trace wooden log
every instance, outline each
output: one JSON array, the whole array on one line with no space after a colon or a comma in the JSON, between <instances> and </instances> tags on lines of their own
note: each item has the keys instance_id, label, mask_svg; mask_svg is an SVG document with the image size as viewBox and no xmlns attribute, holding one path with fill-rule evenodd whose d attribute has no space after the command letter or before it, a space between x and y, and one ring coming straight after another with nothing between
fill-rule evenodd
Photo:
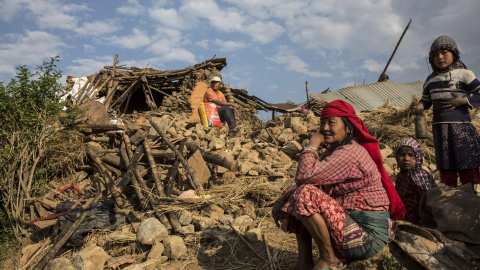
<instances>
[{"instance_id":1,"label":"wooden log","mask_svg":"<svg viewBox=\"0 0 480 270\"><path fill-rule=\"evenodd\" d=\"M188 164L188 163L183 156L179 151L170 141L167 137L166 135L156 123L150 118L148 118L149 121L158 133L167 144L175 153L177 157L186 169L189 175L190 175L193 182L193 186L197 193L197 194L201 195L205 195L205 192L202 185L199 180L195 172Z\"/></svg>"},{"instance_id":2,"label":"wooden log","mask_svg":"<svg viewBox=\"0 0 480 270\"><path fill-rule=\"evenodd\" d=\"M122 130L126 130L126 127L122 125L114 125L110 124L104 125L92 125L84 124L80 124L76 126L79 128L89 128L95 131L109 131Z\"/></svg>"},{"instance_id":3,"label":"wooden log","mask_svg":"<svg viewBox=\"0 0 480 270\"><path fill-rule=\"evenodd\" d=\"M167 215L169 221L172 226L174 231L179 234L183 234L183 229L179 221L177 214L173 212L168 212Z\"/></svg>"},{"instance_id":4,"label":"wooden log","mask_svg":"<svg viewBox=\"0 0 480 270\"><path fill-rule=\"evenodd\" d=\"M37 264L33 269L36 270L42 270L68 240L81 224L84 219L88 213L88 207L89 207L91 203L95 203L101 198L102 194L100 192L94 199L88 202L87 203L84 207L85 210L81 213L79 217L71 226L63 237L53 246L50 249L46 254Z\"/></svg>"},{"instance_id":5,"label":"wooden log","mask_svg":"<svg viewBox=\"0 0 480 270\"><path fill-rule=\"evenodd\" d=\"M167 229L168 230L172 230L172 226L169 220L168 219L165 214L158 211L156 212L155 213L155 214L159 220Z\"/></svg>"},{"instance_id":6,"label":"wooden log","mask_svg":"<svg viewBox=\"0 0 480 270\"><path fill-rule=\"evenodd\" d=\"M127 153L126 147L126 143L125 140L122 140L120 148L120 155L124 163L127 167L128 168L130 164L130 158Z\"/></svg>"},{"instance_id":7,"label":"wooden log","mask_svg":"<svg viewBox=\"0 0 480 270\"><path fill-rule=\"evenodd\" d=\"M130 161L130 165L128 167L127 171L123 176L121 180L119 181L117 185L120 190L123 191L125 187L129 184L133 177L135 177L134 174L135 169L137 166L139 161L143 155L144 153L144 149L143 145L139 145L136 149Z\"/></svg>"},{"instance_id":8,"label":"wooden log","mask_svg":"<svg viewBox=\"0 0 480 270\"><path fill-rule=\"evenodd\" d=\"M131 159L133 158L133 153L132 151L130 138L124 131L123 136L123 137L125 144L126 148L128 157Z\"/></svg>"},{"instance_id":9,"label":"wooden log","mask_svg":"<svg viewBox=\"0 0 480 270\"><path fill-rule=\"evenodd\" d=\"M224 167L232 171L237 171L238 167L237 163L235 162L230 161L220 156L213 153L206 152L193 142L187 142L186 145L188 150L193 153L197 151L198 149L202 155L205 161L214 164Z\"/></svg>"},{"instance_id":10,"label":"wooden log","mask_svg":"<svg viewBox=\"0 0 480 270\"><path fill-rule=\"evenodd\" d=\"M175 153L163 150L153 150L152 148L151 153L154 158L158 158L170 160L174 160L175 158Z\"/></svg>"},{"instance_id":11,"label":"wooden log","mask_svg":"<svg viewBox=\"0 0 480 270\"><path fill-rule=\"evenodd\" d=\"M82 104L86 103L91 100L91 97L94 97L99 90L99 88L97 88L98 84L99 84L101 79L99 78L95 84L92 89L95 91L89 94L88 95L88 90L86 93L79 101L78 104ZM111 78L109 77L104 81L107 81ZM105 84L102 84L102 88L103 86Z\"/></svg>"},{"instance_id":12,"label":"wooden log","mask_svg":"<svg viewBox=\"0 0 480 270\"><path fill-rule=\"evenodd\" d=\"M103 104L104 104L105 108L108 110L111 104L114 95L116 90L119 83L119 81L114 81L116 82L113 82L112 87L109 87L108 94L107 92L106 98ZM113 79L111 80L113 81Z\"/></svg>"},{"instance_id":13,"label":"wooden log","mask_svg":"<svg viewBox=\"0 0 480 270\"><path fill-rule=\"evenodd\" d=\"M101 137L93 135L88 135L90 136L86 136L84 139L85 142L93 141L95 142L108 143L112 141L112 138L110 137Z\"/></svg>"},{"instance_id":14,"label":"wooden log","mask_svg":"<svg viewBox=\"0 0 480 270\"><path fill-rule=\"evenodd\" d=\"M155 110L157 107L148 83L147 79L145 75L143 75L141 79L144 83L143 85L142 83L143 90L147 104L151 110Z\"/></svg>"},{"instance_id":15,"label":"wooden log","mask_svg":"<svg viewBox=\"0 0 480 270\"><path fill-rule=\"evenodd\" d=\"M149 133L142 129L139 129L134 135L130 137L130 143L136 146L140 144L148 135L148 134Z\"/></svg>"},{"instance_id":16,"label":"wooden log","mask_svg":"<svg viewBox=\"0 0 480 270\"><path fill-rule=\"evenodd\" d=\"M152 155L150 147L147 139L143 140L143 144L150 166L154 180L157 190L157 195L161 196L165 196L165 192L162 184L161 181L155 161Z\"/></svg>"},{"instance_id":17,"label":"wooden log","mask_svg":"<svg viewBox=\"0 0 480 270\"><path fill-rule=\"evenodd\" d=\"M111 175L107 170L100 159L94 152L90 147L87 147L87 151L86 149L87 154L90 158L97 166L98 167L100 172L103 176L106 181L107 185L107 186L112 194L116 203L119 208L123 208L125 204L124 203L123 199L121 197L121 191L123 191L116 186L115 185L114 180L113 180Z\"/></svg>"},{"instance_id":18,"label":"wooden log","mask_svg":"<svg viewBox=\"0 0 480 270\"><path fill-rule=\"evenodd\" d=\"M124 159L122 159L121 155L120 155L113 153L108 153L101 158L104 162L113 166L119 169L127 170L128 166Z\"/></svg>"},{"instance_id":19,"label":"wooden log","mask_svg":"<svg viewBox=\"0 0 480 270\"><path fill-rule=\"evenodd\" d=\"M80 89L77 95L74 103L73 104L74 107L76 107L78 103L78 101L81 97L83 94L83 93L87 87L91 82L92 76L88 77L87 81L84 86ZM96 77L96 74L95 75Z\"/></svg>"},{"instance_id":20,"label":"wooden log","mask_svg":"<svg viewBox=\"0 0 480 270\"><path fill-rule=\"evenodd\" d=\"M178 168L180 161L177 159L176 159L172 167L169 171L166 178L167 180L167 186L166 195L169 196L171 195L173 188L173 186L175 182L176 176L178 172ZM181 141L179 147L179 152L182 153L183 153L183 149L186 142L186 139L185 139Z\"/></svg>"}]
</instances>

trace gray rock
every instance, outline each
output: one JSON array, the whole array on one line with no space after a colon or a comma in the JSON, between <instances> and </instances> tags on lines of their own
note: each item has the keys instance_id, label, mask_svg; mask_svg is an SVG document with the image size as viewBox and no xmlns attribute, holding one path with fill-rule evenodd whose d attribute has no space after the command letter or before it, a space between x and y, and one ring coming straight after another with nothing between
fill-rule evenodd
<instances>
[{"instance_id":1,"label":"gray rock","mask_svg":"<svg viewBox=\"0 0 480 270\"><path fill-rule=\"evenodd\" d=\"M174 235L175 236L170 236L166 238L163 242L165 247L165 255L170 259L174 259L172 260L184 258L186 257L187 249L182 238L178 236Z\"/></svg>"},{"instance_id":2,"label":"gray rock","mask_svg":"<svg viewBox=\"0 0 480 270\"><path fill-rule=\"evenodd\" d=\"M245 235L249 241L253 241L251 242L258 241L263 241L262 238L262 234L260 228L255 228L246 232Z\"/></svg>"},{"instance_id":3,"label":"gray rock","mask_svg":"<svg viewBox=\"0 0 480 270\"><path fill-rule=\"evenodd\" d=\"M157 259L161 258L161 257L163 253L165 248L163 244L160 242L156 242L151 249L148 254L147 259Z\"/></svg>"},{"instance_id":4,"label":"gray rock","mask_svg":"<svg viewBox=\"0 0 480 270\"><path fill-rule=\"evenodd\" d=\"M215 204L206 204L203 208L203 212L212 219L217 219L224 214L224 210L217 205Z\"/></svg>"},{"instance_id":5,"label":"gray rock","mask_svg":"<svg viewBox=\"0 0 480 270\"><path fill-rule=\"evenodd\" d=\"M185 226L191 223L192 221L192 213L189 211L185 210L181 212L179 216L179 221L181 225Z\"/></svg>"},{"instance_id":6,"label":"gray rock","mask_svg":"<svg viewBox=\"0 0 480 270\"><path fill-rule=\"evenodd\" d=\"M193 224L189 224L185 226L182 226L182 233L186 235L190 234L194 234L195 232L195 226Z\"/></svg>"},{"instance_id":7,"label":"gray rock","mask_svg":"<svg viewBox=\"0 0 480 270\"><path fill-rule=\"evenodd\" d=\"M161 241L164 237L168 236L168 231L164 225L157 219L152 217L147 219L141 223L138 229L137 234L137 240L141 243L147 245L153 245L157 239L157 241Z\"/></svg>"},{"instance_id":8,"label":"gray rock","mask_svg":"<svg viewBox=\"0 0 480 270\"><path fill-rule=\"evenodd\" d=\"M292 158L294 157L301 152L302 152L303 148L300 143L299 143L296 141L289 141L286 145L281 148L282 151L290 157Z\"/></svg>"},{"instance_id":9,"label":"gray rock","mask_svg":"<svg viewBox=\"0 0 480 270\"><path fill-rule=\"evenodd\" d=\"M246 226L254 223L254 221L250 216L246 215L242 215L234 220L233 225L240 226Z\"/></svg>"},{"instance_id":10,"label":"gray rock","mask_svg":"<svg viewBox=\"0 0 480 270\"><path fill-rule=\"evenodd\" d=\"M72 264L76 270L104 270L104 265L107 260L109 256L102 248L95 245L92 245L80 251L73 259Z\"/></svg>"},{"instance_id":11,"label":"gray rock","mask_svg":"<svg viewBox=\"0 0 480 270\"><path fill-rule=\"evenodd\" d=\"M44 270L75 270L74 266L73 265L68 259L64 258L56 258L48 263L45 267Z\"/></svg>"},{"instance_id":12,"label":"gray rock","mask_svg":"<svg viewBox=\"0 0 480 270\"><path fill-rule=\"evenodd\" d=\"M232 223L234 219L233 218L231 215L226 214L221 216L218 219L218 220L220 223L228 225L228 224Z\"/></svg>"},{"instance_id":13,"label":"gray rock","mask_svg":"<svg viewBox=\"0 0 480 270\"><path fill-rule=\"evenodd\" d=\"M134 265L130 265L124 268L121 269L123 270L145 270L145 268L140 264L132 264Z\"/></svg>"},{"instance_id":14,"label":"gray rock","mask_svg":"<svg viewBox=\"0 0 480 270\"><path fill-rule=\"evenodd\" d=\"M140 264L145 270L152 270L163 269L161 268L161 264L162 264L168 260L168 257L166 256L161 256L160 258L156 259L149 259L146 261Z\"/></svg>"},{"instance_id":15,"label":"gray rock","mask_svg":"<svg viewBox=\"0 0 480 270\"><path fill-rule=\"evenodd\" d=\"M193 215L192 218L192 222L194 226L195 230L199 231L203 231L213 226L214 221L211 219L207 217L197 216L199 215Z\"/></svg>"}]
</instances>

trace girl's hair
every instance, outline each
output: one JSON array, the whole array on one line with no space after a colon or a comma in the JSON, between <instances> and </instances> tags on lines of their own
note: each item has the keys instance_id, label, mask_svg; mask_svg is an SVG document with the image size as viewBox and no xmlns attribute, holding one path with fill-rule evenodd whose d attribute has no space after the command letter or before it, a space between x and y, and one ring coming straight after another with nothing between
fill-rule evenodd
<instances>
[{"instance_id":1,"label":"girl's hair","mask_svg":"<svg viewBox=\"0 0 480 270\"><path fill-rule=\"evenodd\" d=\"M346 128L347 134L346 133L346 138L338 145L341 146L342 146L348 143L352 140L356 139L355 136L355 127L347 117L341 117L342 120Z\"/></svg>"}]
</instances>

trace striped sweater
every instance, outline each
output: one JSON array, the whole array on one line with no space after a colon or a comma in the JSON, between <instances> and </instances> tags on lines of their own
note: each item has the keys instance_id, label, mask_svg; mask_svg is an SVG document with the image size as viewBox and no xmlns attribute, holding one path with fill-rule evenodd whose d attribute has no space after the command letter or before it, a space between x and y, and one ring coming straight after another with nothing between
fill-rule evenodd
<instances>
[{"instance_id":1,"label":"striped sweater","mask_svg":"<svg viewBox=\"0 0 480 270\"><path fill-rule=\"evenodd\" d=\"M422 98L420 102L423 103L425 111L433 105L433 124L446 123L454 123L471 122L470 115L468 109L471 109L480 105L480 81L477 79L472 71L465 69L453 69L453 70L440 73L426 81L424 87ZM460 97L466 97L468 100L468 105L455 108L455 109L449 112L441 103L442 100L453 98L453 93Z\"/></svg>"}]
</instances>

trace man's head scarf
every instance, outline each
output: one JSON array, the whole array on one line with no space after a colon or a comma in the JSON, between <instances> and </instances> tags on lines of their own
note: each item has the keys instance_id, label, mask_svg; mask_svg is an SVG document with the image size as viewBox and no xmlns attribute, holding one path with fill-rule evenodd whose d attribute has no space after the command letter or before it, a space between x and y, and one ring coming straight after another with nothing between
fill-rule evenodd
<instances>
[{"instance_id":1,"label":"man's head scarf","mask_svg":"<svg viewBox=\"0 0 480 270\"><path fill-rule=\"evenodd\" d=\"M406 211L404 205L399 196L390 177L384 168L380 152L378 140L370 135L366 127L359 117L357 116L353 107L345 101L341 100L334 100L334 101L327 103L324 107L321 113L321 119L331 117L345 117L355 126L355 135L357 142L365 148L375 163L381 175L381 180L390 201L390 214L392 218L396 220L403 219Z\"/></svg>"}]
</instances>

